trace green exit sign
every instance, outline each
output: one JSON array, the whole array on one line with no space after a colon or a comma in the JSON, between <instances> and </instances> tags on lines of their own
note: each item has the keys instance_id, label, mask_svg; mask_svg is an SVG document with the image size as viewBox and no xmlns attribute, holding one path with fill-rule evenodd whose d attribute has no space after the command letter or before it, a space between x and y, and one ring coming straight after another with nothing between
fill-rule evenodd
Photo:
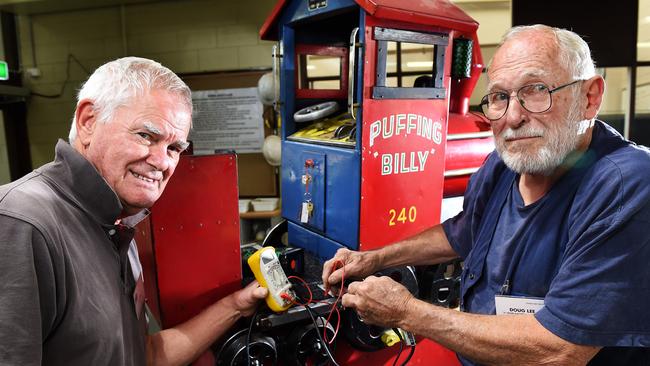
<instances>
[{"instance_id":1,"label":"green exit sign","mask_svg":"<svg viewBox=\"0 0 650 366\"><path fill-rule=\"evenodd\" d=\"M7 62L3 61L0 61L0 80L8 80L9 76L9 71Z\"/></svg>"}]
</instances>

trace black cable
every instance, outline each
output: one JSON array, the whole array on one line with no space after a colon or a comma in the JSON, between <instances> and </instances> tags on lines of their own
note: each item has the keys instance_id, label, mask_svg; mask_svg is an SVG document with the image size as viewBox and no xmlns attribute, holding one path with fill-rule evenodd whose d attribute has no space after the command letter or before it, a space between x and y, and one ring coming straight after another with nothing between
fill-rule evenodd
<instances>
[{"instance_id":1,"label":"black cable","mask_svg":"<svg viewBox=\"0 0 650 366\"><path fill-rule=\"evenodd\" d=\"M393 366L396 366L399 359L403 350L404 342L403 338L402 338L400 330L396 328L392 328L392 329L397 335L400 341L400 347L396 357L393 363Z\"/></svg>"},{"instance_id":2,"label":"black cable","mask_svg":"<svg viewBox=\"0 0 650 366\"><path fill-rule=\"evenodd\" d=\"M31 95L40 97L53 99L61 97L70 78L70 68L71 60L74 60L83 70L88 76L90 73L78 59L72 54L68 54L66 66L66 76L64 80L60 90L58 94L51 95L43 94L35 92L31 92Z\"/></svg>"},{"instance_id":3,"label":"black cable","mask_svg":"<svg viewBox=\"0 0 650 366\"><path fill-rule=\"evenodd\" d=\"M403 363L402 362L401 366L405 366L409 362L413 355L415 351L415 344L411 346L411 349L407 357Z\"/></svg>"},{"instance_id":4,"label":"black cable","mask_svg":"<svg viewBox=\"0 0 650 366\"><path fill-rule=\"evenodd\" d=\"M257 317L259 308L257 308L254 313L251 319L251 321L248 330L246 340L246 356L247 358L246 365L251 365L250 349L251 335L253 326L255 322L255 318Z\"/></svg>"},{"instance_id":5,"label":"black cable","mask_svg":"<svg viewBox=\"0 0 650 366\"><path fill-rule=\"evenodd\" d=\"M304 305L316 329L316 332L320 342L322 343L325 348L326 352L334 366L339 366L332 355L328 345L324 340L322 337L321 332L317 329L319 329L318 324L312 312L312 311L308 305ZM324 327L328 325L324 323Z\"/></svg>"}]
</instances>

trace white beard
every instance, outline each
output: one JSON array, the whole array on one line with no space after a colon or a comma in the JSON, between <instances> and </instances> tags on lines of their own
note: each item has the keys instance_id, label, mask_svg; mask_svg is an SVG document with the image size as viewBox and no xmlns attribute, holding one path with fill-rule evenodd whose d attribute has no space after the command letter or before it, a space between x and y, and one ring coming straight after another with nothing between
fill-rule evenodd
<instances>
[{"instance_id":1,"label":"white beard","mask_svg":"<svg viewBox=\"0 0 650 366\"><path fill-rule=\"evenodd\" d=\"M507 128L495 139L497 152L506 165L512 170L519 174L550 175L564 162L568 155L577 149L583 134L593 121L587 120L581 120L581 110L575 102L569 110L569 114L563 123L552 124L548 129L536 128L526 124L515 130ZM522 151L511 152L506 150L505 143L506 138L521 137L531 137L533 136L541 136L546 138L546 144L533 153Z\"/></svg>"}]
</instances>

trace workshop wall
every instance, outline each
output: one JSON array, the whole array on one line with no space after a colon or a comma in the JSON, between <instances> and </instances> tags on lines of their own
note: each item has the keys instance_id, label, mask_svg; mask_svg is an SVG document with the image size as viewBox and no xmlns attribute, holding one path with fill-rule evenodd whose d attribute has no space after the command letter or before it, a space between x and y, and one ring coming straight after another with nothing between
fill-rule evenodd
<instances>
[{"instance_id":1,"label":"workshop wall","mask_svg":"<svg viewBox=\"0 0 650 366\"><path fill-rule=\"evenodd\" d=\"M28 128L33 168L53 160L54 147L58 138L67 138L75 105L75 94L81 84L94 69L109 60L129 55L154 59L178 73L247 69L271 66L271 42L260 41L257 32L275 4L275 0L239 0L235 1L199 1L163 2L19 17L19 35L23 70L36 66L42 74L38 77L25 76L25 85L34 92L47 95L58 95L69 71L69 78L61 96L56 98L31 97L28 106ZM6 157L0 154L0 166L7 166Z\"/></svg>"},{"instance_id":2,"label":"workshop wall","mask_svg":"<svg viewBox=\"0 0 650 366\"><path fill-rule=\"evenodd\" d=\"M8 183L11 181L8 160L7 148L6 143L3 114L0 112L0 185Z\"/></svg>"},{"instance_id":3,"label":"workshop wall","mask_svg":"<svg viewBox=\"0 0 650 366\"><path fill-rule=\"evenodd\" d=\"M477 33L480 44L481 51L485 66L487 66L495 51L497 46L503 35L511 26L510 4L509 1L500 1L486 2L479 5L473 2L457 1L455 4L468 14L479 23L479 28ZM487 86L487 78L484 72L479 79L470 100L470 105L478 105L486 92Z\"/></svg>"}]
</instances>

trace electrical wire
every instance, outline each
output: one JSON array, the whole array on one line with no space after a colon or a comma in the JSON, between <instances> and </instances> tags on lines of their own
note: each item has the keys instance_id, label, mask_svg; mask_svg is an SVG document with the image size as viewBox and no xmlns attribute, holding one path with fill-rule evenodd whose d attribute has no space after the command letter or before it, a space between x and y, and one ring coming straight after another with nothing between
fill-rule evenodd
<instances>
[{"instance_id":1,"label":"electrical wire","mask_svg":"<svg viewBox=\"0 0 650 366\"><path fill-rule=\"evenodd\" d=\"M259 309L259 306L255 311L251 319L246 338L246 355L247 359L245 364L249 366L251 365L250 349L251 335L253 326L255 322L255 318L257 317Z\"/></svg>"},{"instance_id":2,"label":"electrical wire","mask_svg":"<svg viewBox=\"0 0 650 366\"><path fill-rule=\"evenodd\" d=\"M327 328L323 328L323 337L327 342L327 344L332 344L335 340L338 334L340 328L341 318L340 312L337 305L339 303L343 293L343 288L345 277L344 265L340 260L334 263L335 270L340 265L343 270L341 281L341 290L333 304L326 319L326 323L331 324L331 317L335 311L337 315L337 324L333 335L331 339L328 339L327 332ZM298 276L293 275L288 277L288 280L295 279L300 281L306 289L309 295L309 299L302 304L298 302L286 293L280 295L282 298L292 302L293 305L297 305L304 306L313 303L313 294L306 281ZM328 303L325 301L318 301L321 303ZM325 293L326 297L327 293Z\"/></svg>"},{"instance_id":3,"label":"electrical wire","mask_svg":"<svg viewBox=\"0 0 650 366\"><path fill-rule=\"evenodd\" d=\"M345 278L345 265L340 261L334 262L334 271L340 266L343 271L341 278L341 284L339 293L331 308L327 318L323 325L330 324L332 314L336 311L337 315L337 324L331 340L327 340L327 326L324 327L322 336L318 330L318 324L309 305L313 303L313 294L306 281L298 276L289 276L288 279L295 279L301 282L309 294L309 299L304 303L300 303L286 293L281 294L281 297L292 302L293 305L304 306L308 313L314 325L320 342L322 342L331 361L336 366L338 366L329 348L329 347L335 340L338 334L340 327L341 316L337 306L342 296ZM400 341L400 348L394 361L392 366L396 366L404 348L405 341L398 328L391 329L396 333ZM412 345L407 357L401 365L404 366L409 362L413 355L415 350L415 345ZM324 301L317 301L321 303L327 303Z\"/></svg>"},{"instance_id":4,"label":"electrical wire","mask_svg":"<svg viewBox=\"0 0 650 366\"><path fill-rule=\"evenodd\" d=\"M49 95L47 94L43 94L35 92L31 92L31 95L43 98L48 98L53 99L61 97L70 78L70 68L71 60L74 60L83 70L87 75L91 75L89 71L73 54L68 54L66 65L66 76L58 94Z\"/></svg>"},{"instance_id":5,"label":"electrical wire","mask_svg":"<svg viewBox=\"0 0 650 366\"><path fill-rule=\"evenodd\" d=\"M318 330L318 324L316 320L312 311L308 305L304 305L304 306L308 313L316 329L316 333L319 339L319 340L323 345L330 360L334 366L339 366L332 354L328 345L323 338Z\"/></svg>"},{"instance_id":6,"label":"electrical wire","mask_svg":"<svg viewBox=\"0 0 650 366\"><path fill-rule=\"evenodd\" d=\"M399 351L398 352L392 366L396 366L399 359L403 350L404 344L404 340L399 329L395 328L392 328L392 329L397 335L399 339L400 343Z\"/></svg>"},{"instance_id":7,"label":"electrical wire","mask_svg":"<svg viewBox=\"0 0 650 366\"><path fill-rule=\"evenodd\" d=\"M299 303L294 299L290 296L285 293L281 294L281 298L287 299L291 301L293 305L297 305L302 306L312 303L313 299L313 294L306 281L300 277L293 275L288 277L289 280L294 279L300 280L308 292L309 296L309 300L308 300L303 304Z\"/></svg>"},{"instance_id":8,"label":"electrical wire","mask_svg":"<svg viewBox=\"0 0 650 366\"><path fill-rule=\"evenodd\" d=\"M337 322L332 339L328 340L326 329L328 328L324 328L323 334L323 338L327 341L328 344L332 344L335 340L337 336L338 332L340 328L341 319L340 312L337 306L338 298L332 305L332 307L326 320L326 323L331 324L331 317L334 311L336 312L337 316ZM289 295L285 293L281 294L280 297L291 302L294 305L300 306L304 306L315 303L321 303L328 304L328 301L321 301L313 302L313 294L311 290L305 281L299 277L295 276L290 276L289 279L295 278L303 282L309 294L309 299L304 303L299 303L293 298Z\"/></svg>"},{"instance_id":9,"label":"electrical wire","mask_svg":"<svg viewBox=\"0 0 650 366\"><path fill-rule=\"evenodd\" d=\"M337 334L338 334L341 318L337 305L340 301L343 293L344 282L345 278L345 266L340 260L334 263L334 271L340 264L342 270L341 285L340 290L338 296L333 304L329 314L327 318L327 322L328 324L335 309L337 313L337 326L334 333L332 339L328 341L328 344L332 344L336 338ZM324 329L323 334L323 338L327 340L327 336L326 329Z\"/></svg>"},{"instance_id":10,"label":"electrical wire","mask_svg":"<svg viewBox=\"0 0 650 366\"><path fill-rule=\"evenodd\" d=\"M328 317L323 324L324 331L323 333L325 337L322 336L318 330L319 326L312 313L308 304L317 303L313 301L313 294L306 281L298 276L289 276L288 279L297 279L304 285L309 295L309 299L302 304L296 301L296 300L286 293L279 295L284 299L291 301L293 305L304 306L310 316L315 327L316 333L321 343L323 344L330 359L335 365L338 365L335 360L330 351L328 345L332 344L335 339L340 327L340 314L335 302L329 316ZM333 310L336 310L337 314L337 324L332 339L328 342L325 341L326 338L327 324L330 324L330 320Z\"/></svg>"},{"instance_id":11,"label":"electrical wire","mask_svg":"<svg viewBox=\"0 0 650 366\"><path fill-rule=\"evenodd\" d=\"M335 340L338 334L339 328L340 330L341 317L337 304L338 300L333 303L333 304L326 321L327 323L331 324L331 322L330 321L334 311L336 311L337 317L337 323L332 339L328 340L327 338L326 328L324 328L323 334L323 338L329 343L327 344L332 344ZM324 301L321 302L325 303Z\"/></svg>"},{"instance_id":12,"label":"electrical wire","mask_svg":"<svg viewBox=\"0 0 650 366\"><path fill-rule=\"evenodd\" d=\"M306 306L310 304L317 303L321 303L328 304L328 301L321 301L313 302L313 294L307 283L301 278L297 276L289 276L288 279L296 279L302 282L306 289L309 294L309 300L306 300L305 303L300 303L288 294L283 292L280 297L292 303L292 305L299 306ZM327 324L331 324L331 317L334 311L336 312L337 316L337 323L331 340L327 340L327 328L324 328L323 334L323 338L328 341L328 344L332 344L335 340L337 336L338 332L340 328L341 318L339 310L337 306L337 302L334 302L326 321Z\"/></svg>"},{"instance_id":13,"label":"electrical wire","mask_svg":"<svg viewBox=\"0 0 650 366\"><path fill-rule=\"evenodd\" d=\"M305 280L298 276L293 275L288 277L289 280L296 280L300 281L307 291L309 298L308 300L302 299L304 303L296 301L297 299L286 293L279 295L284 299L289 301L296 306L304 306L314 324L319 341L323 344L330 360L335 366L338 366L329 348L329 347L335 340L338 334L340 328L341 316L337 305L340 301L342 296L345 278L345 266L342 262L338 261L334 265L335 271L340 265L343 270L341 281L341 285L339 293L330 310L327 319L324 321L324 325L331 324L331 317L335 311L337 314L337 324L332 338L328 341L327 331L327 327L323 326L323 335L318 330L319 326L309 305L315 303L328 303L324 301L313 302L313 294L308 284ZM393 330L397 335L400 341L400 348L394 361L392 366L396 366L399 359L403 351L405 342L399 329L393 328ZM247 349L248 365L250 365L250 337L254 320L257 315L256 310L250 325L247 337ZM405 366L409 362L413 355L415 350L415 345L413 345L407 357L401 366Z\"/></svg>"},{"instance_id":14,"label":"electrical wire","mask_svg":"<svg viewBox=\"0 0 650 366\"><path fill-rule=\"evenodd\" d=\"M413 355L414 354L416 345L414 343L411 347L410 345L411 348L407 357L403 363L402 362L401 366L405 366L409 362Z\"/></svg>"},{"instance_id":15,"label":"electrical wire","mask_svg":"<svg viewBox=\"0 0 650 366\"><path fill-rule=\"evenodd\" d=\"M340 300L343 293L343 289L345 277L345 265L342 261L337 261L334 265L334 269L335 271L340 264L342 270L341 287L337 298L333 306L333 309ZM403 338L399 329L393 328L395 332L400 340L400 348L394 361L393 366L396 366L397 362L399 359L403 350L404 344L405 342ZM409 362L413 355L415 350L415 344L411 346L411 349L407 357L401 366L405 366ZM333 338L334 340L338 331L338 323L337 328ZM337 313L340 323L340 315L337 308ZM329 324L329 316L327 321ZM326 333L324 330L324 336ZM331 317L331 311L330 314Z\"/></svg>"}]
</instances>

